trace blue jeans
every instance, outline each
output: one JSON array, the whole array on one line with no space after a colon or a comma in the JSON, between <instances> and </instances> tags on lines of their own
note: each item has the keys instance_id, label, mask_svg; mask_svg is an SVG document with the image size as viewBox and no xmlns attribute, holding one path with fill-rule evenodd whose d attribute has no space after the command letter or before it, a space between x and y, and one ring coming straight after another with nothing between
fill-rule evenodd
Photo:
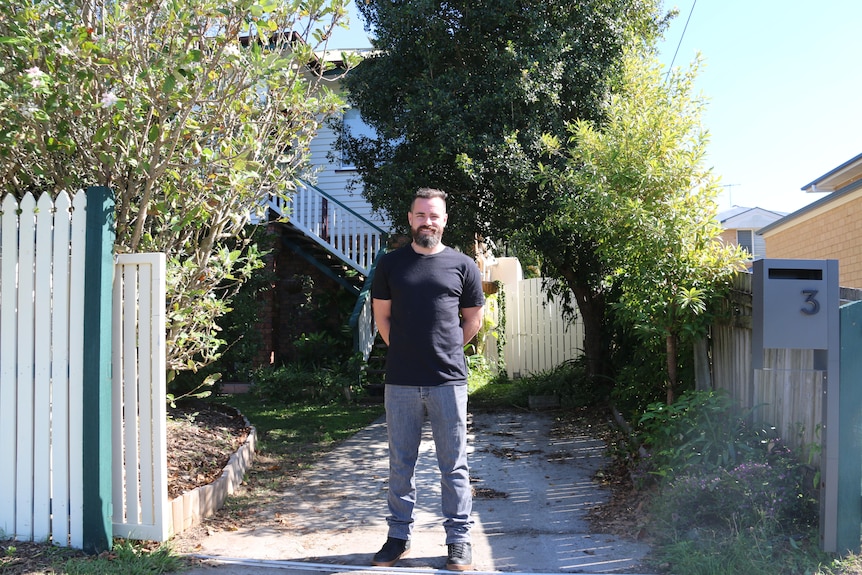
<instances>
[{"instance_id":1,"label":"blue jeans","mask_svg":"<svg viewBox=\"0 0 862 575\"><path fill-rule=\"evenodd\" d=\"M389 445L388 536L403 539L410 539L414 521L413 515L416 499L415 469L421 440L422 429L426 414L431 424L438 465L441 475L442 507L447 543L470 542L472 499L467 458L466 417L467 413L467 385L421 387L417 386L385 385L385 403Z\"/></svg>"}]
</instances>

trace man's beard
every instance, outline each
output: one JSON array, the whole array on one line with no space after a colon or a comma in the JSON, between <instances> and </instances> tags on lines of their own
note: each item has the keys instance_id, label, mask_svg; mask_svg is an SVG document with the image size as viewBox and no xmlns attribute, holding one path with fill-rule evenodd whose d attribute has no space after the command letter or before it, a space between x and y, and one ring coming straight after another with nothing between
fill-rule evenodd
<instances>
[{"instance_id":1,"label":"man's beard","mask_svg":"<svg viewBox=\"0 0 862 575\"><path fill-rule=\"evenodd\" d=\"M422 228L414 228L412 231L413 241L419 246L423 248L430 249L437 247L441 240L442 232L435 230L428 230L432 233L422 233Z\"/></svg>"}]
</instances>

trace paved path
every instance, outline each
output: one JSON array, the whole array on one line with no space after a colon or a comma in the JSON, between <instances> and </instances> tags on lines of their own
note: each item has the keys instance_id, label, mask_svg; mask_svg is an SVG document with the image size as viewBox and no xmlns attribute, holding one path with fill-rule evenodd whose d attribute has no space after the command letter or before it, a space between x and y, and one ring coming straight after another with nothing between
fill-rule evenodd
<instances>
[{"instance_id":1,"label":"paved path","mask_svg":"<svg viewBox=\"0 0 862 575\"><path fill-rule=\"evenodd\" d=\"M593 474L606 463L603 442L572 429L554 430L553 412L479 413L472 414L470 467L475 491L473 545L476 572L571 573L640 573L639 563L649 550L645 544L624 540L609 534L591 533L586 518L587 511L611 494L592 481ZM386 538L387 447L385 425L379 420L342 444L303 476L297 487L283 494L289 510L281 514L278 528L251 528L213 533L203 539L198 555L208 559L187 575L276 575L308 573L426 573L444 569L446 548L439 510L440 486L428 424L417 470L418 504L411 552L393 569L369 568L371 557Z\"/></svg>"}]
</instances>

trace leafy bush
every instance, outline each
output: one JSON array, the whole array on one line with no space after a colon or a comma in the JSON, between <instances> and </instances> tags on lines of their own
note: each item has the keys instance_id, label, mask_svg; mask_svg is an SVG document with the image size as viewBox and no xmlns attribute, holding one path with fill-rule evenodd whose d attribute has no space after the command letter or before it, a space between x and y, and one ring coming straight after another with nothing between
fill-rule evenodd
<instances>
[{"instance_id":1,"label":"leafy bush","mask_svg":"<svg viewBox=\"0 0 862 575\"><path fill-rule=\"evenodd\" d=\"M333 368L322 367L310 368L299 363L294 363L283 366L259 368L253 372L254 383L250 390L259 399L277 400L283 403L298 401L316 400L326 402L333 401L345 396L354 380L351 376L344 371Z\"/></svg>"},{"instance_id":2,"label":"leafy bush","mask_svg":"<svg viewBox=\"0 0 862 575\"><path fill-rule=\"evenodd\" d=\"M680 475L666 486L653 506L652 516L657 525L661 526L660 532L691 535L700 530L725 530L738 531L756 527L771 530L780 526L785 529L791 525L803 530L811 527L811 521L817 517L814 499L806 493L798 463L785 455L770 461L760 462L745 462L728 469L718 468L713 471Z\"/></svg>"},{"instance_id":3,"label":"leafy bush","mask_svg":"<svg viewBox=\"0 0 862 575\"><path fill-rule=\"evenodd\" d=\"M648 455L640 459L637 479L660 479L648 505L650 531L656 540L655 555L675 573L700 574L727 573L760 575L775 573L818 573L823 554L818 552L817 506L808 470L767 425L754 426L747 423L751 413L741 413L723 392L687 392L672 405L652 404L638 423L638 435L645 443Z\"/></svg>"},{"instance_id":4,"label":"leafy bush","mask_svg":"<svg viewBox=\"0 0 862 575\"><path fill-rule=\"evenodd\" d=\"M600 386L593 385L591 379L587 377L583 358L567 361L551 369L510 381L504 370L493 377L489 372L488 385L471 387L472 398L476 404L485 401L496 404L502 403L521 407L529 406L529 397L539 395L556 396L560 401L560 406L566 408L599 405L606 400L605 390Z\"/></svg>"},{"instance_id":5,"label":"leafy bush","mask_svg":"<svg viewBox=\"0 0 862 575\"><path fill-rule=\"evenodd\" d=\"M642 462L640 471L668 479L687 472L693 467L700 467L707 472L721 468L727 469L752 458L754 447L770 439L768 430L756 429L745 422L749 414L743 414L734 409L731 400L725 393L712 391L690 391L681 395L677 401L670 405L659 402L651 404L638 422L637 434L649 454Z\"/></svg>"}]
</instances>

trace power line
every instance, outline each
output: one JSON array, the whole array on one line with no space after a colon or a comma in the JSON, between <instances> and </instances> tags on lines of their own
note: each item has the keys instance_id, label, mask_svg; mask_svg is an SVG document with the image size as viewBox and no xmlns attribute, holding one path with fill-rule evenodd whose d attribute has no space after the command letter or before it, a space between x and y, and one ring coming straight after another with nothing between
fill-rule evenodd
<instances>
[{"instance_id":1,"label":"power line","mask_svg":"<svg viewBox=\"0 0 862 575\"><path fill-rule=\"evenodd\" d=\"M665 81L667 82L670 73L681 45L696 4L697 0L694 0L684 27L683 31L681 35L672 59L667 72Z\"/></svg>"}]
</instances>

